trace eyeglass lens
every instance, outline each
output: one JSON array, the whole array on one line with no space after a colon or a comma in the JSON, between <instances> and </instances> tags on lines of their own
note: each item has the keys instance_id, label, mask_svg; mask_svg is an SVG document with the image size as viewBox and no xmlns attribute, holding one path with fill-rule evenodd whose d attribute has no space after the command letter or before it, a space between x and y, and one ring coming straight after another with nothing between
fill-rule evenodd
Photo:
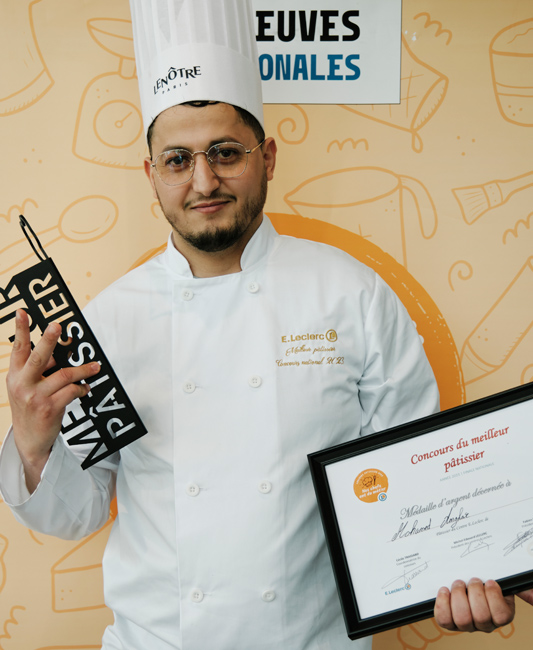
<instances>
[{"instance_id":1,"label":"eyeglass lens","mask_svg":"<svg viewBox=\"0 0 533 650\"><path fill-rule=\"evenodd\" d=\"M155 164L156 169L162 181L169 185L173 185L185 183L192 177L194 168L194 156L198 153L206 153L209 166L218 177L235 177L240 175L245 171L247 164L247 152L244 146L238 143L222 143L210 147L208 151L192 153L184 149L173 150L161 153L157 158Z\"/></svg>"}]
</instances>

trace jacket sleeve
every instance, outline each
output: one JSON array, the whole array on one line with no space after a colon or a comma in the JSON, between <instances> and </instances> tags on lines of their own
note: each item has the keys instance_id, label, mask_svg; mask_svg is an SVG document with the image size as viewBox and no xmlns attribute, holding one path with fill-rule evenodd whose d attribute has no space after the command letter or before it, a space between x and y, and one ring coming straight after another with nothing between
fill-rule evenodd
<instances>
[{"instance_id":1,"label":"jacket sleeve","mask_svg":"<svg viewBox=\"0 0 533 650\"><path fill-rule=\"evenodd\" d=\"M110 504L114 494L118 458L111 457L84 471L80 467L81 460L68 449L60 436L56 440L38 486L31 496L26 487L23 467L10 430L0 452L0 493L18 521L27 527L38 532L67 539L79 539L99 529L109 518Z\"/></svg>"},{"instance_id":2,"label":"jacket sleeve","mask_svg":"<svg viewBox=\"0 0 533 650\"><path fill-rule=\"evenodd\" d=\"M363 414L362 425L362 435L373 433L426 416L439 410L439 395L433 372L424 351L422 341L411 318L398 298L383 280L376 275L376 285L365 319L366 356L364 373L359 383L359 396Z\"/></svg>"}]
</instances>

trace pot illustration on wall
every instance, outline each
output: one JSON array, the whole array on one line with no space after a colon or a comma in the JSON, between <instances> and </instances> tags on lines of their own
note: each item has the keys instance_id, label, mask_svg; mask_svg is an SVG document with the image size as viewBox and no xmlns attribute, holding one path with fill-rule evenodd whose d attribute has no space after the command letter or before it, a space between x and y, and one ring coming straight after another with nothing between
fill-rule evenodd
<instances>
[{"instance_id":1,"label":"pot illustration on wall","mask_svg":"<svg viewBox=\"0 0 533 650\"><path fill-rule=\"evenodd\" d=\"M311 178L298 186L284 197L286 202L296 214L334 224L368 239L408 268L408 256L405 227L406 201L406 192L414 205L421 234L426 239L433 237L437 229L438 219L434 203L429 193L423 184L414 178L397 174L387 169L376 167L356 167L334 171Z\"/></svg>"}]
</instances>

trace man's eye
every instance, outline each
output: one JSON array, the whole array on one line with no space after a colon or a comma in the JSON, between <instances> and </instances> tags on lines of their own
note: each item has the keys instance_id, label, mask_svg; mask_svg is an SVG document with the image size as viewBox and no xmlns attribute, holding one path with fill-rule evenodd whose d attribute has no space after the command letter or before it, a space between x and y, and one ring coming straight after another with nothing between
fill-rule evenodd
<instances>
[{"instance_id":1,"label":"man's eye","mask_svg":"<svg viewBox=\"0 0 533 650\"><path fill-rule=\"evenodd\" d=\"M183 166L189 163L188 162L188 161L185 156L184 156L180 154L175 154L171 156L170 156L166 159L165 164L168 166Z\"/></svg>"},{"instance_id":2,"label":"man's eye","mask_svg":"<svg viewBox=\"0 0 533 650\"><path fill-rule=\"evenodd\" d=\"M238 150L234 148L228 147L218 148L213 152L211 157L214 162L223 163L234 162L238 158L239 154Z\"/></svg>"}]
</instances>

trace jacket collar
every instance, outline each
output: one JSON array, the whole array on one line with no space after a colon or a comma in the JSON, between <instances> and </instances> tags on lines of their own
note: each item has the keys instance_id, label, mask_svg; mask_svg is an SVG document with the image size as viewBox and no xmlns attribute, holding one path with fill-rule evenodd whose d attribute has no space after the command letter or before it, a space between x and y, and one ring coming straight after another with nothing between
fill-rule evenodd
<instances>
[{"instance_id":1,"label":"jacket collar","mask_svg":"<svg viewBox=\"0 0 533 650\"><path fill-rule=\"evenodd\" d=\"M276 238L278 235L267 216L263 215L263 221L248 243L241 257L241 267L244 272L262 260L273 246ZM168 240L166 249L162 256L162 261L166 268L174 274L187 278L194 278L187 260L174 246L172 240L172 235L170 234Z\"/></svg>"}]
</instances>

